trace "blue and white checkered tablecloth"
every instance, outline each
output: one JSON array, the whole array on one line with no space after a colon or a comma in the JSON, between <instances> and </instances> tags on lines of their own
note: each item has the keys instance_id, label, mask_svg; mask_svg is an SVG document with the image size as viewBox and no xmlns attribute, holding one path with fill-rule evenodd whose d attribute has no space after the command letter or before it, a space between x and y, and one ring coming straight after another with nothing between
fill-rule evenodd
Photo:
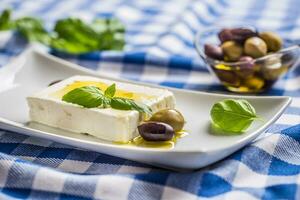
<instances>
[{"instance_id":1,"label":"blue and white checkered tablecloth","mask_svg":"<svg viewBox=\"0 0 300 200\"><path fill-rule=\"evenodd\" d=\"M16 133L0 130L0 199L137 199L166 199L175 200L218 199L300 199L300 126L290 127L300 123L300 67L286 74L266 95L286 95L293 96L293 102L280 119L261 137L250 145L221 161L206 168L186 173L177 173L126 160L57 143ZM0 0L0 10L11 6L16 17L25 15L40 16L46 23L49 29L57 19L69 16L75 16L90 20L96 17L116 16L126 24L127 30L126 38L127 42L126 51L122 53L101 52L79 57L62 57L103 74L175 87L199 90L224 92L223 88L210 76L202 61L198 59L193 46L193 40L196 30L218 24L227 25L242 24L246 21L261 28L274 30L291 39L300 39L300 0L246 0L240 1L218 0L168 0L164 1L154 0L107 1L85 0L43 0L39 1L27 0ZM19 37L11 37L0 50L0 65L4 65L12 57L18 54L27 46Z\"/></svg>"}]
</instances>

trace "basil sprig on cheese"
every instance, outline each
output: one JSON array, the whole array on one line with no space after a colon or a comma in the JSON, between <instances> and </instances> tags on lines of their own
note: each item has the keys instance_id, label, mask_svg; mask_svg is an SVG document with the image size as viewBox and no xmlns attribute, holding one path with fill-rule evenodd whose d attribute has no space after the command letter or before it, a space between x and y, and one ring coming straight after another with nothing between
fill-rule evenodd
<instances>
[{"instance_id":1,"label":"basil sprig on cheese","mask_svg":"<svg viewBox=\"0 0 300 200\"><path fill-rule=\"evenodd\" d=\"M113 84L107 88L104 92L97 87L95 86L85 86L74 89L64 95L62 98L63 101L71 103L80 105L87 108L91 108L100 107L105 108L109 107L120 110L135 110L141 113L146 113L151 114L152 112L151 108L147 105L135 102L134 100L120 97L115 97L116 90L116 86L117 85Z\"/></svg>"}]
</instances>

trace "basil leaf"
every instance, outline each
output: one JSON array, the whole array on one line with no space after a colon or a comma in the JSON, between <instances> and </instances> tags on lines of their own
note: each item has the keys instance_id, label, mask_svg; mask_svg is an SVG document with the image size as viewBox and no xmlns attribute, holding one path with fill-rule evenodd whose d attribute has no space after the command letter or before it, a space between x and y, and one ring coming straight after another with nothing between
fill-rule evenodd
<instances>
[{"instance_id":1,"label":"basil leaf","mask_svg":"<svg viewBox=\"0 0 300 200\"><path fill-rule=\"evenodd\" d=\"M103 108L107 108L110 107L111 102L111 98L109 98L105 96L103 96L103 106L102 104Z\"/></svg>"},{"instance_id":2,"label":"basil leaf","mask_svg":"<svg viewBox=\"0 0 300 200\"><path fill-rule=\"evenodd\" d=\"M133 109L138 111L138 112L150 114L151 116L152 112L152 109L148 106L144 104L139 103L141 104L139 104L133 101L133 100L129 100L131 101L131 105Z\"/></svg>"},{"instance_id":3,"label":"basil leaf","mask_svg":"<svg viewBox=\"0 0 300 200\"><path fill-rule=\"evenodd\" d=\"M58 20L56 24L54 29L56 37L52 38L51 44L50 46L61 51L76 54L86 53L99 50L122 50L125 44L124 33L124 27L121 22L116 19L102 19L96 20L91 24L86 23L80 19L74 18L65 18L67 19Z\"/></svg>"},{"instance_id":4,"label":"basil leaf","mask_svg":"<svg viewBox=\"0 0 300 200\"><path fill-rule=\"evenodd\" d=\"M120 110L131 110L132 108L132 107L128 99L123 98L119 97L116 97L111 99L111 104L110 104L112 108Z\"/></svg>"},{"instance_id":5,"label":"basil leaf","mask_svg":"<svg viewBox=\"0 0 300 200\"><path fill-rule=\"evenodd\" d=\"M3 11L0 16L0 30L10 30L8 29L12 28L13 24L11 20L11 10L7 9Z\"/></svg>"},{"instance_id":6,"label":"basil leaf","mask_svg":"<svg viewBox=\"0 0 300 200\"><path fill-rule=\"evenodd\" d=\"M106 89L104 93L105 95L106 96L111 98L115 95L116 89L116 84L115 83L113 84Z\"/></svg>"},{"instance_id":7,"label":"basil leaf","mask_svg":"<svg viewBox=\"0 0 300 200\"><path fill-rule=\"evenodd\" d=\"M62 38L54 37L56 38L52 38L52 39L50 42L50 46L54 49L64 52L67 52L73 54L79 54L83 52L87 52L91 51L90 47L85 45L86 44L80 43L76 43L72 41L67 40L63 38Z\"/></svg>"},{"instance_id":8,"label":"basil leaf","mask_svg":"<svg viewBox=\"0 0 300 200\"><path fill-rule=\"evenodd\" d=\"M42 21L36 18L28 17L24 17L19 19L18 18L15 22L17 32L18 30L27 40L32 41L37 41L46 44L50 44L51 37L49 36L48 32L44 29Z\"/></svg>"},{"instance_id":9,"label":"basil leaf","mask_svg":"<svg viewBox=\"0 0 300 200\"><path fill-rule=\"evenodd\" d=\"M255 110L251 104L248 101L244 100L225 99L225 100L219 102L214 104L212 108L210 113L213 124L215 127L227 132L237 133L241 133L245 131L251 124L254 120L258 118Z\"/></svg>"},{"instance_id":10,"label":"basil leaf","mask_svg":"<svg viewBox=\"0 0 300 200\"><path fill-rule=\"evenodd\" d=\"M105 19L97 19L91 23L87 23L80 19L76 18L71 18L61 19L57 21L53 30L49 32L45 29L44 24L38 18L27 16L13 20L11 18L11 11L7 9L0 14L0 30L7 30L14 29L23 35L29 42L36 41L45 44L56 50L73 54L81 54L95 51L110 50L123 50L125 43L125 28L121 21L115 18Z\"/></svg>"},{"instance_id":11,"label":"basil leaf","mask_svg":"<svg viewBox=\"0 0 300 200\"><path fill-rule=\"evenodd\" d=\"M95 51L97 50L99 41L98 40L98 35L89 25L85 23L81 20L76 18L67 18L65 19L57 20L54 30L58 37L54 40L60 39L58 40L64 41L64 45L66 45L65 47L61 45L59 50L60 50L64 51L66 47L66 49L72 51L72 53L79 53L82 51L80 50L87 51ZM75 44L80 44L80 48L78 52L76 48L75 49ZM53 44L57 44L55 43L53 42ZM71 46L69 49L69 45ZM57 47L56 45L55 48Z\"/></svg>"},{"instance_id":12,"label":"basil leaf","mask_svg":"<svg viewBox=\"0 0 300 200\"><path fill-rule=\"evenodd\" d=\"M77 88L69 92L62 97L62 100L67 102L77 104L87 108L92 108L100 106L103 104L104 95L100 89L94 86L86 86L78 88Z\"/></svg>"},{"instance_id":13,"label":"basil leaf","mask_svg":"<svg viewBox=\"0 0 300 200\"><path fill-rule=\"evenodd\" d=\"M146 105L142 104L137 104L134 100L130 99L127 99L119 97L113 97L116 91L115 84L110 85L106 90L104 95L101 90L97 87L93 86L86 86L74 89L69 92L62 97L62 100L71 103L77 104L87 108L92 108L101 106L104 108L111 107L115 109L122 110L137 110L138 112L151 114L152 112L151 108Z\"/></svg>"},{"instance_id":14,"label":"basil leaf","mask_svg":"<svg viewBox=\"0 0 300 200\"><path fill-rule=\"evenodd\" d=\"M119 97L115 97L111 99L111 107L115 109L124 110L137 110L139 112L143 113L147 113L151 114L152 112L151 108L145 105L139 105L132 100L131 99L127 99Z\"/></svg>"}]
</instances>

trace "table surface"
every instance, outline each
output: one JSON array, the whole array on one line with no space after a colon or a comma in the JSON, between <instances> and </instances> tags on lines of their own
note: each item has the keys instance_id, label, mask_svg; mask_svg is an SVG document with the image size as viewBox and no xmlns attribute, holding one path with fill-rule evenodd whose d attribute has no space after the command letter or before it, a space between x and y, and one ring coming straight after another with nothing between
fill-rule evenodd
<instances>
[{"instance_id":1,"label":"table surface","mask_svg":"<svg viewBox=\"0 0 300 200\"><path fill-rule=\"evenodd\" d=\"M83 150L57 143L3 130L0 130L0 199L26 198L31 199L185 199L204 199L208 198L223 199L296 199L300 197L299 181L300 165L300 126L290 127L300 123L300 69L298 66L277 82L272 89L261 95L285 95L294 97L291 105L277 122L268 129L267 133L246 147L223 160L206 168L191 172L179 173L152 167L147 165L102 154ZM216 25L242 25L246 22L262 29L274 30L289 39L297 40L300 36L300 0L268 1L252 0L235 1L223 0L209 0L197 1L193 0L141 1L136 0L124 1L119 0L109 1L75 0L45 0L41 1L1 0L0 9L12 8L15 17L28 15L41 17L49 30L56 20L70 16L80 17L86 20L91 20L97 17L116 17L123 21L126 26L126 51L117 53L107 52L96 53L82 57L68 57L56 54L65 59L107 75L180 88L213 92L226 92L212 77L196 54L193 44L193 38L197 30ZM0 47L0 66L4 65L13 57L23 51L27 43L15 34Z\"/></svg>"}]
</instances>

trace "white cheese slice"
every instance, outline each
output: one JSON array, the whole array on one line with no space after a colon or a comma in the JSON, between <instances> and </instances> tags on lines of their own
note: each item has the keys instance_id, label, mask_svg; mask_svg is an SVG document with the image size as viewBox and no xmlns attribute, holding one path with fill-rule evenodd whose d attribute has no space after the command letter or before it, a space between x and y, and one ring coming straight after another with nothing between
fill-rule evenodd
<instances>
[{"instance_id":1,"label":"white cheese slice","mask_svg":"<svg viewBox=\"0 0 300 200\"><path fill-rule=\"evenodd\" d=\"M138 135L137 128L143 117L140 113L134 110L125 111L108 108L87 108L74 104L62 101L60 97L66 93L65 88L73 84L81 83L94 82L100 83L108 86L114 83L116 83L117 92L122 91L136 97L135 101L145 104L151 107L154 113L155 112L162 109L175 107L175 99L173 93L165 89L155 88L132 84L85 76L74 76L53 85L36 94L29 97L27 99L30 110L30 117L31 121L38 122L50 126L78 133L86 133L105 140L116 142L127 142L129 141Z\"/></svg>"}]
</instances>

